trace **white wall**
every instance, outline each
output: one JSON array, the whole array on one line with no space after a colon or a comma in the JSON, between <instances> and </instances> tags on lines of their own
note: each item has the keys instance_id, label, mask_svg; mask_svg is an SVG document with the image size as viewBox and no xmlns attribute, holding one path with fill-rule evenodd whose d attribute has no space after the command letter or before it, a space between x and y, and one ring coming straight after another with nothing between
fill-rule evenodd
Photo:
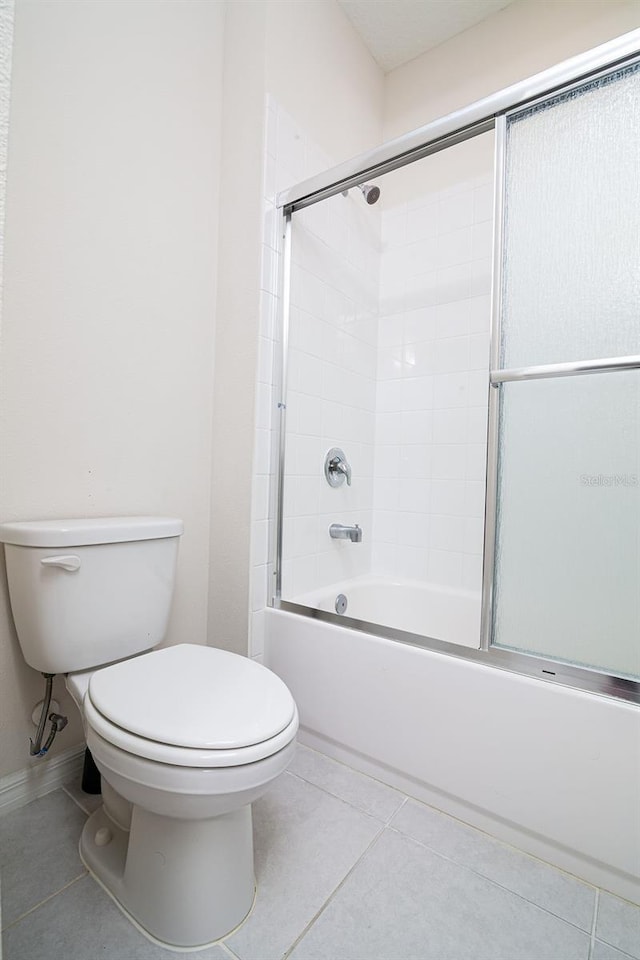
<instances>
[{"instance_id":1,"label":"white wall","mask_svg":"<svg viewBox=\"0 0 640 960\"><path fill-rule=\"evenodd\" d=\"M220 3L134 0L118 4L78 0L22 0L16 13L7 205L3 335L0 356L0 495L3 519L155 513L181 516L185 522L174 607L167 641L206 642L213 358L217 244L223 23L224 7ZM26 767L31 708L41 696L42 679L21 661L3 587L0 626L0 699L5 725L0 775ZM71 746L82 734L70 698L61 697L73 723L58 739L59 749Z\"/></svg>"},{"instance_id":2,"label":"white wall","mask_svg":"<svg viewBox=\"0 0 640 960\"><path fill-rule=\"evenodd\" d=\"M386 75L384 135L385 140L408 132L595 46L640 26L640 0L517 0L507 7L473 27Z\"/></svg>"},{"instance_id":3,"label":"white wall","mask_svg":"<svg viewBox=\"0 0 640 960\"><path fill-rule=\"evenodd\" d=\"M257 0L228 4L226 12L223 98L222 151L219 235L221 240L218 265L219 284L216 311L216 357L214 383L214 412L211 442L212 466L208 635L210 644L246 654L250 598L250 549L254 423L260 301L263 216L262 182L264 162L264 113L267 4Z\"/></svg>"},{"instance_id":4,"label":"white wall","mask_svg":"<svg viewBox=\"0 0 640 960\"><path fill-rule=\"evenodd\" d=\"M211 569L210 642L245 653L250 632L252 656L261 651L269 535L269 460L272 409L264 410L273 352L275 298L273 280L275 265L274 204L277 191L319 170L379 144L382 132L383 75L335 0L310 0L304 3L271 0L230 4L227 19L227 69L244 109L230 108L225 126L225 170L223 176L220 275L224 300L218 300L218 322ZM274 128L283 162L276 170L276 143L264 136L267 113L277 105L289 119L287 130ZM260 217L263 246L257 248L254 228L256 215ZM229 209L225 227L224 210Z\"/></svg>"}]
</instances>

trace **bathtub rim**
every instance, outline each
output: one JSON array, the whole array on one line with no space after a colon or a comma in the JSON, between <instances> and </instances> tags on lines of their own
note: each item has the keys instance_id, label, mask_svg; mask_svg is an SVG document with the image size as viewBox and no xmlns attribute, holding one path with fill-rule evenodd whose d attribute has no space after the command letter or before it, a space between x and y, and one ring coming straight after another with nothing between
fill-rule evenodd
<instances>
[{"instance_id":1,"label":"bathtub rim","mask_svg":"<svg viewBox=\"0 0 640 960\"><path fill-rule=\"evenodd\" d=\"M461 600L467 606L477 605L479 636L481 632L482 591L453 587L443 584L396 577L388 577L378 574L363 574L343 581L333 582L322 587L291 598L283 602L294 604L307 609L333 613L333 604L337 595L346 594L350 605L354 594L360 590L401 589L413 590L417 592L435 594L449 603L452 600ZM359 623L376 623L383 630L396 630L401 633L423 638L430 635L419 632L394 626L390 620L382 621L365 620L362 616L352 616L348 614L339 614L335 611L339 619ZM450 643L454 646L465 646L474 648L473 642L448 640L443 642Z\"/></svg>"},{"instance_id":2,"label":"bathtub rim","mask_svg":"<svg viewBox=\"0 0 640 960\"><path fill-rule=\"evenodd\" d=\"M569 664L541 656L503 647L492 646L487 650L453 643L342 615L274 597L268 607L347 629L469 661L512 673L606 697L640 705L640 682L632 679L603 673L594 668Z\"/></svg>"}]
</instances>

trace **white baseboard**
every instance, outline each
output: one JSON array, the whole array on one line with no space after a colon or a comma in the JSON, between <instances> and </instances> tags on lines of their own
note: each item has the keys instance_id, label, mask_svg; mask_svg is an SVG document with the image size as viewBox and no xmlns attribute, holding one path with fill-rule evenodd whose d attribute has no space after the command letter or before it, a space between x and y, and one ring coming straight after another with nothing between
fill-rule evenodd
<instances>
[{"instance_id":1,"label":"white baseboard","mask_svg":"<svg viewBox=\"0 0 640 960\"><path fill-rule=\"evenodd\" d=\"M80 776L82 770L85 746L80 744L50 758L34 759L29 767L0 779L0 815L18 808L56 789L75 776Z\"/></svg>"}]
</instances>

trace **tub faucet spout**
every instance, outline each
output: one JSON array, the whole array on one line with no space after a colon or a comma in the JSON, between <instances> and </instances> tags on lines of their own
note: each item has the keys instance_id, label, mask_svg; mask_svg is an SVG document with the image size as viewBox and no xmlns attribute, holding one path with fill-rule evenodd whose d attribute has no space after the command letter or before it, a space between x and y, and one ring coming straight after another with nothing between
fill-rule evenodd
<instances>
[{"instance_id":1,"label":"tub faucet spout","mask_svg":"<svg viewBox=\"0 0 640 960\"><path fill-rule=\"evenodd\" d=\"M352 542L357 543L362 542L362 528L357 524L351 526L335 523L330 525L329 530L330 537L334 539L348 539Z\"/></svg>"}]
</instances>

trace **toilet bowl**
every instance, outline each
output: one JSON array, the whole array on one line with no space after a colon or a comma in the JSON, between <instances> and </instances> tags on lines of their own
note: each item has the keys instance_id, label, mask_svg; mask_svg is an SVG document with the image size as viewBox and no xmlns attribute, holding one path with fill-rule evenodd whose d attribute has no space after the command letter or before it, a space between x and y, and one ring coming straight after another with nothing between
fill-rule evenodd
<instances>
[{"instance_id":1,"label":"toilet bowl","mask_svg":"<svg viewBox=\"0 0 640 960\"><path fill-rule=\"evenodd\" d=\"M248 916L254 897L251 805L290 764L298 725L297 709L286 686L275 675L251 660L211 647L180 644L66 679L68 688L81 703L87 743L105 783L104 806L90 817L81 833L81 860L135 923L165 945L184 947L202 946L226 935Z\"/></svg>"},{"instance_id":2,"label":"toilet bowl","mask_svg":"<svg viewBox=\"0 0 640 960\"><path fill-rule=\"evenodd\" d=\"M67 687L81 711L87 743L102 777L103 806L89 817L80 840L81 859L126 915L150 938L178 950L205 946L229 934L250 912L255 895L251 806L286 769L293 756L299 715L287 686L273 673L253 660L212 647L187 643L151 650L162 640L168 618L181 521L146 517L0 524L0 541L4 542L11 604L18 635L27 663L44 673L65 672Z\"/></svg>"}]
</instances>

